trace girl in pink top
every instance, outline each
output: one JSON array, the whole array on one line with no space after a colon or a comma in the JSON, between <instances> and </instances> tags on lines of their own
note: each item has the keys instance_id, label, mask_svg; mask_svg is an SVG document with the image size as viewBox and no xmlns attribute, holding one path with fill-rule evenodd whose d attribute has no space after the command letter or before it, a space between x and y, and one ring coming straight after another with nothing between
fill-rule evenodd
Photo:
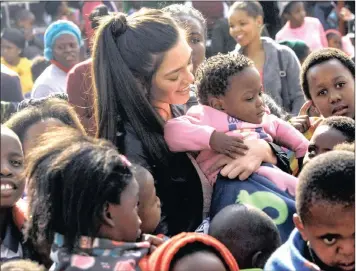
<instances>
[{"instance_id":1,"label":"girl in pink top","mask_svg":"<svg viewBox=\"0 0 356 271\"><path fill-rule=\"evenodd\" d=\"M306 17L306 13L303 2L299 1L288 1L286 2L281 2L280 9L281 14L287 19L287 21L283 28L276 34L276 41L287 40L301 40L305 42L312 51L320 49L328 46L323 26L317 18Z\"/></svg>"},{"instance_id":2,"label":"girl in pink top","mask_svg":"<svg viewBox=\"0 0 356 271\"><path fill-rule=\"evenodd\" d=\"M227 154L232 157L244 153L243 140L257 138L266 140L270 142L275 141L279 144L293 150L298 158L302 158L307 150L308 142L302 134L289 124L273 115L266 113L267 109L262 100L262 86L260 76L252 61L240 54L230 53L226 55L219 54L210 58L200 66L197 71L198 93L200 101L203 105L192 106L186 115L168 121L165 126L165 139L171 151L179 152L184 151L201 151L197 157L197 161L201 169L205 174L211 186L215 183L219 170L211 174L207 173L218 157L219 153ZM279 169L261 165L257 172L271 180L281 189L294 195L297 179Z\"/></svg>"}]
</instances>

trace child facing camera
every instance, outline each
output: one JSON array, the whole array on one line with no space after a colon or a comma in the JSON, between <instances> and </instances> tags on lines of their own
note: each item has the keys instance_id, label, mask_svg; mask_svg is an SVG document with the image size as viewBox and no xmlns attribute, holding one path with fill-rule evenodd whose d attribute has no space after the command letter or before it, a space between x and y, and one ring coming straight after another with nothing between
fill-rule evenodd
<instances>
[{"instance_id":1,"label":"child facing camera","mask_svg":"<svg viewBox=\"0 0 356 271\"><path fill-rule=\"evenodd\" d=\"M273 254L266 264L265 269L270 271L299 270L303 271L320 270L342 270L346 271L355 270L355 164L354 153L349 151L330 151L311 160L303 169L299 177L296 200L297 214L293 215L296 228L292 233L288 241Z\"/></svg>"}]
</instances>

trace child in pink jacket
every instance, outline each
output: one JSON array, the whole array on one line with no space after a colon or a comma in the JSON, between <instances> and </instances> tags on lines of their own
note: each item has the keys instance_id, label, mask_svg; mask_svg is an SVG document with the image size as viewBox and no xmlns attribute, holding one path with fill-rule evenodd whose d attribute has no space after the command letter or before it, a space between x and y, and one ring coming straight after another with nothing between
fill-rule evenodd
<instances>
[{"instance_id":1,"label":"child in pink jacket","mask_svg":"<svg viewBox=\"0 0 356 271\"><path fill-rule=\"evenodd\" d=\"M288 20L287 21L280 31L276 35L276 41L287 40L301 40L305 42L312 51L324 48L328 46L328 45L324 29L319 19L310 17L306 17L306 13L303 1L285 1L283 2L279 2L281 16Z\"/></svg>"},{"instance_id":2,"label":"child in pink jacket","mask_svg":"<svg viewBox=\"0 0 356 271\"><path fill-rule=\"evenodd\" d=\"M201 169L205 174L211 186L215 183L219 170L210 175L206 173L216 161L219 153L235 157L244 153L245 147L242 140L255 139L264 139L269 142L273 141L295 152L297 158L303 157L308 149L308 142L303 135L288 123L269 113L262 100L262 86L260 76L252 61L242 55L234 53L230 53L226 55L219 54L210 58L198 68L197 75L198 96L202 104L190 108L186 115L168 121L165 126L165 139L171 151L200 151L197 161ZM275 167L261 166L257 172L271 180L281 189L295 195L296 178Z\"/></svg>"}]
</instances>

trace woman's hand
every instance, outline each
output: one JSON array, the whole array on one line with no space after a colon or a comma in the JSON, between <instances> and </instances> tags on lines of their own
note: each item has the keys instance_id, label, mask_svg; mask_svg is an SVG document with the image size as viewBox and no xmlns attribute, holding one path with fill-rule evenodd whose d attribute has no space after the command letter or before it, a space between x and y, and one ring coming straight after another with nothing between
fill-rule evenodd
<instances>
[{"instance_id":1,"label":"woman's hand","mask_svg":"<svg viewBox=\"0 0 356 271\"><path fill-rule=\"evenodd\" d=\"M303 116L297 116L290 119L289 121L291 124L293 126L299 131L303 134L304 133L308 130L311 125L310 122L309 116L305 115L301 115Z\"/></svg>"},{"instance_id":2,"label":"woman's hand","mask_svg":"<svg viewBox=\"0 0 356 271\"><path fill-rule=\"evenodd\" d=\"M230 179L235 179L237 176L242 181L247 179L250 175L258 169L262 162L266 162L276 164L277 160L272 151L270 146L265 140L260 139L248 140L244 141L248 148L246 154L235 159L226 156L222 156L217 162L210 170L211 173L222 167L220 174L229 178Z\"/></svg>"}]
</instances>

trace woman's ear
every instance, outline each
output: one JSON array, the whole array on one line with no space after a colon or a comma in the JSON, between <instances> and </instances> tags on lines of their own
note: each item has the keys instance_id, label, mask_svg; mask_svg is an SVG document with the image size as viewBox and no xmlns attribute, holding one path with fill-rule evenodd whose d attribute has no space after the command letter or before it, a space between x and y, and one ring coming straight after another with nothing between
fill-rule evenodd
<instances>
[{"instance_id":1,"label":"woman's ear","mask_svg":"<svg viewBox=\"0 0 356 271\"><path fill-rule=\"evenodd\" d=\"M219 98L214 97L210 97L209 96L208 101L209 106L215 109L220 111L224 111L225 110L224 106L224 102Z\"/></svg>"},{"instance_id":2,"label":"woman's ear","mask_svg":"<svg viewBox=\"0 0 356 271\"><path fill-rule=\"evenodd\" d=\"M111 210L111 205L109 203L105 203L104 205L102 217L103 217L104 224L105 222L108 226L113 227L115 226L115 224L112 218L111 212L110 208Z\"/></svg>"},{"instance_id":3,"label":"woman's ear","mask_svg":"<svg viewBox=\"0 0 356 271\"><path fill-rule=\"evenodd\" d=\"M256 17L256 22L258 26L262 28L263 24L263 17L260 15Z\"/></svg>"}]
</instances>

